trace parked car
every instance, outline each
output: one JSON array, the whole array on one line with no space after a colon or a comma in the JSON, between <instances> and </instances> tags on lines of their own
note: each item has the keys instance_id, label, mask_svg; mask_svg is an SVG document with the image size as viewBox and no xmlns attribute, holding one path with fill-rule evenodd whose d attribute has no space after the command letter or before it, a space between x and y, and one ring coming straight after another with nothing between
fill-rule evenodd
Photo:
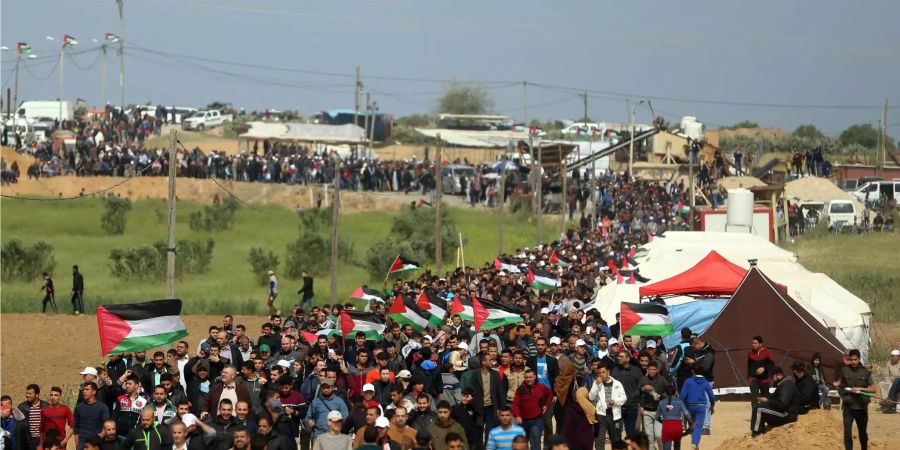
<instances>
[{"instance_id":1,"label":"parked car","mask_svg":"<svg viewBox=\"0 0 900 450\"><path fill-rule=\"evenodd\" d=\"M476 176L476 171L474 167L466 165L458 165L454 164L441 167L442 179L442 187L443 193L460 195L464 192L465 188L462 182L461 178L465 178L466 182L467 182Z\"/></svg>"},{"instance_id":2,"label":"parked car","mask_svg":"<svg viewBox=\"0 0 900 450\"><path fill-rule=\"evenodd\" d=\"M182 126L184 130L202 130L220 125L227 121L233 121L233 115L229 114L223 114L217 110L201 110L193 114L182 122Z\"/></svg>"},{"instance_id":3,"label":"parked car","mask_svg":"<svg viewBox=\"0 0 900 450\"><path fill-rule=\"evenodd\" d=\"M900 203L900 181L871 181L866 183L851 193L855 197L860 201L874 203L886 200L893 200Z\"/></svg>"},{"instance_id":4,"label":"parked car","mask_svg":"<svg viewBox=\"0 0 900 450\"><path fill-rule=\"evenodd\" d=\"M849 200L834 200L828 203L827 208L828 228L834 230L839 230L848 226L852 226L856 224L856 211L853 202Z\"/></svg>"}]
</instances>

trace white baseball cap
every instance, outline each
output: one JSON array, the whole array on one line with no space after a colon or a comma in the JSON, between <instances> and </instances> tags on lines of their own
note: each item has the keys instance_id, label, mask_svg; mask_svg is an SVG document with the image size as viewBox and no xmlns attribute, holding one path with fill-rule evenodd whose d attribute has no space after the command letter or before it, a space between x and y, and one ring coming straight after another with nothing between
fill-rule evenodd
<instances>
[{"instance_id":1,"label":"white baseball cap","mask_svg":"<svg viewBox=\"0 0 900 450\"><path fill-rule=\"evenodd\" d=\"M900 350L896 349L891 351L890 356L900 356Z\"/></svg>"},{"instance_id":2,"label":"white baseball cap","mask_svg":"<svg viewBox=\"0 0 900 450\"><path fill-rule=\"evenodd\" d=\"M545 307L541 309L541 314L545 314L545 315L549 313L550 311L550 309L546 307Z\"/></svg>"},{"instance_id":3,"label":"white baseball cap","mask_svg":"<svg viewBox=\"0 0 900 450\"><path fill-rule=\"evenodd\" d=\"M374 392L375 390L375 388L373 384L368 384L368 383L363 386L362 391L365 392L371 391Z\"/></svg>"},{"instance_id":4,"label":"white baseball cap","mask_svg":"<svg viewBox=\"0 0 900 450\"><path fill-rule=\"evenodd\" d=\"M378 428L389 428L390 426L390 421L384 416L380 416L376 419L375 423L375 427Z\"/></svg>"},{"instance_id":5,"label":"white baseball cap","mask_svg":"<svg viewBox=\"0 0 900 450\"><path fill-rule=\"evenodd\" d=\"M340 412L341 411L333 410L328 413L327 418L328 421L342 421L343 417Z\"/></svg>"},{"instance_id":6,"label":"white baseball cap","mask_svg":"<svg viewBox=\"0 0 900 450\"><path fill-rule=\"evenodd\" d=\"M459 349L468 350L468 345L464 342L462 342L457 345L458 350Z\"/></svg>"},{"instance_id":7,"label":"white baseball cap","mask_svg":"<svg viewBox=\"0 0 900 450\"><path fill-rule=\"evenodd\" d=\"M290 368L291 364L286 360L282 359L282 360L277 361L276 365L286 368Z\"/></svg>"},{"instance_id":8,"label":"white baseball cap","mask_svg":"<svg viewBox=\"0 0 900 450\"><path fill-rule=\"evenodd\" d=\"M88 366L84 370L79 373L82 375L90 375L97 376L98 374L96 368Z\"/></svg>"},{"instance_id":9,"label":"white baseball cap","mask_svg":"<svg viewBox=\"0 0 900 450\"><path fill-rule=\"evenodd\" d=\"M397 377L402 379L411 378L411 373L409 370L403 369L405 370L401 370L398 374Z\"/></svg>"},{"instance_id":10,"label":"white baseball cap","mask_svg":"<svg viewBox=\"0 0 900 450\"><path fill-rule=\"evenodd\" d=\"M181 417L181 421L183 422L186 427L190 427L198 422L198 418L193 414L191 413L187 413Z\"/></svg>"},{"instance_id":11,"label":"white baseball cap","mask_svg":"<svg viewBox=\"0 0 900 450\"><path fill-rule=\"evenodd\" d=\"M652 340L649 340L646 345L646 348L654 348L654 350L657 346L656 342Z\"/></svg>"},{"instance_id":12,"label":"white baseball cap","mask_svg":"<svg viewBox=\"0 0 900 450\"><path fill-rule=\"evenodd\" d=\"M555 336L553 337L551 337L549 343L551 345L558 345L561 343L561 339L559 337Z\"/></svg>"},{"instance_id":13,"label":"white baseball cap","mask_svg":"<svg viewBox=\"0 0 900 450\"><path fill-rule=\"evenodd\" d=\"M576 342L575 346L584 346L589 345L582 339L578 339Z\"/></svg>"},{"instance_id":14,"label":"white baseball cap","mask_svg":"<svg viewBox=\"0 0 900 450\"><path fill-rule=\"evenodd\" d=\"M613 337L614 338L609 339L608 344L610 346L614 345L619 344L619 342L617 338Z\"/></svg>"}]
</instances>

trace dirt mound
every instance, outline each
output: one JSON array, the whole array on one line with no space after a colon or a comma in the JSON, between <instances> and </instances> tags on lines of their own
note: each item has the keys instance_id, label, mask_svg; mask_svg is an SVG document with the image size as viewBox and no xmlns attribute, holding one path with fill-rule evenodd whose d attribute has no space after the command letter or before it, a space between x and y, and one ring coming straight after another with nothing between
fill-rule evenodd
<instances>
[{"instance_id":1,"label":"dirt mound","mask_svg":"<svg viewBox=\"0 0 900 450\"><path fill-rule=\"evenodd\" d=\"M838 448L843 441L843 424L834 411L814 410L805 415L799 417L797 422L778 427L754 439L749 439L749 434L737 437L733 437L723 442L718 448L722 449L771 450L822 449L831 449ZM869 448L875 449L890 448L884 442L870 438ZM855 446L860 445L855 437Z\"/></svg>"},{"instance_id":2,"label":"dirt mound","mask_svg":"<svg viewBox=\"0 0 900 450\"><path fill-rule=\"evenodd\" d=\"M848 193L843 191L833 183L827 179L818 177L805 177L790 182L785 185L785 193L789 199L798 199L801 201L810 201L829 202L833 200L848 200L852 201L857 212L857 216L861 216L865 206L854 197Z\"/></svg>"},{"instance_id":3,"label":"dirt mound","mask_svg":"<svg viewBox=\"0 0 900 450\"><path fill-rule=\"evenodd\" d=\"M740 176L738 177L725 177L720 180L718 184L726 189L744 188L748 189L756 187L762 187L766 186L766 183L755 177L749 176Z\"/></svg>"},{"instance_id":4,"label":"dirt mound","mask_svg":"<svg viewBox=\"0 0 900 450\"><path fill-rule=\"evenodd\" d=\"M4 146L2 149L2 158L10 165L14 162L18 162L19 167L22 174L24 175L27 168L29 166L33 163L34 159L33 157L26 155L22 155L16 152L13 148Z\"/></svg>"}]
</instances>

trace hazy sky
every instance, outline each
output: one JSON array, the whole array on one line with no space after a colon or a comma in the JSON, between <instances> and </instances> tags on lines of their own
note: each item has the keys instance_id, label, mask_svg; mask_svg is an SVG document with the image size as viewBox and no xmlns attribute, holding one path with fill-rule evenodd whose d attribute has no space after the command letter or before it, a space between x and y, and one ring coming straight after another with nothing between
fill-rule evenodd
<instances>
[{"instance_id":1,"label":"hazy sky","mask_svg":"<svg viewBox=\"0 0 900 450\"><path fill-rule=\"evenodd\" d=\"M627 121L625 98L651 98L655 110L673 121L690 114L713 126L747 119L791 130L802 123L813 123L833 135L851 124L868 122L877 125L885 96L893 102L888 121L892 135L900 135L900 2L889 0L859 3L834 0L802 1L626 1L387 1L224 0L218 1L126 0L126 46L126 58L126 101L201 106L219 99L250 110L261 108L296 109L307 115L323 109L353 108L353 75L356 64L362 67L364 82L383 111L399 115L432 111L447 79L486 81L498 112L523 120L523 80L528 80L529 118L580 118L584 106L574 91L537 86L550 85L590 90L589 116L604 121ZM29 42L38 58L20 71L20 100L57 98L56 56L62 34L71 34L80 42L75 52L93 49L106 31L118 34L119 24L115 0L3 0L2 5L2 44L14 50L16 41ZM65 60L65 98L84 98L90 106L101 104L101 66L98 52L90 51ZM108 100L118 103L118 65L115 54L108 55ZM5 51L2 62L3 87L13 87L14 51ZM246 64L242 66L180 58L152 51ZM650 122L649 110L641 106L638 121ZM871 108L813 108L809 106L866 106ZM261 69L258 65L296 70ZM390 78L428 79L433 81L398 80Z\"/></svg>"}]
</instances>

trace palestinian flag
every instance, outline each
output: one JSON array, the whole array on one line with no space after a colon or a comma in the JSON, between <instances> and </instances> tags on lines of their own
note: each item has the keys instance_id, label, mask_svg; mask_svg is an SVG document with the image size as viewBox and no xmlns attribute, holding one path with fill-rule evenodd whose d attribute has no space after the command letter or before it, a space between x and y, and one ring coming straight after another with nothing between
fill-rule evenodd
<instances>
[{"instance_id":1,"label":"palestinian flag","mask_svg":"<svg viewBox=\"0 0 900 450\"><path fill-rule=\"evenodd\" d=\"M655 235L651 234L648 233L647 243L649 243L653 242L654 236Z\"/></svg>"},{"instance_id":2,"label":"palestinian flag","mask_svg":"<svg viewBox=\"0 0 900 450\"><path fill-rule=\"evenodd\" d=\"M301 332L301 336L311 345L315 345L317 340L319 336L324 336L329 337L332 335L340 333L340 330L332 329L322 329L315 333L312 333L304 331Z\"/></svg>"},{"instance_id":3,"label":"palestinian flag","mask_svg":"<svg viewBox=\"0 0 900 450\"><path fill-rule=\"evenodd\" d=\"M571 263L567 260L559 257L555 250L551 254L550 258L548 260L548 265L557 265L566 268L570 267Z\"/></svg>"},{"instance_id":4,"label":"palestinian flag","mask_svg":"<svg viewBox=\"0 0 900 450\"><path fill-rule=\"evenodd\" d=\"M78 44L78 42L74 37L69 35L65 35L63 39L63 44L62 44L64 48L70 48Z\"/></svg>"},{"instance_id":5,"label":"palestinian flag","mask_svg":"<svg viewBox=\"0 0 900 450\"><path fill-rule=\"evenodd\" d=\"M475 330L480 331L494 329L503 326L523 321L523 318L520 312L496 302L483 299L472 298L472 302L474 315Z\"/></svg>"},{"instance_id":6,"label":"palestinian flag","mask_svg":"<svg viewBox=\"0 0 900 450\"><path fill-rule=\"evenodd\" d=\"M385 327L383 320L377 314L355 311L342 310L340 318L340 328L344 339L349 335L362 331L366 336L366 340L381 340Z\"/></svg>"},{"instance_id":7,"label":"palestinian flag","mask_svg":"<svg viewBox=\"0 0 900 450\"><path fill-rule=\"evenodd\" d=\"M388 274L392 274L415 270L419 270L419 263L403 258L402 256L398 255L391 265L389 269Z\"/></svg>"},{"instance_id":8,"label":"palestinian flag","mask_svg":"<svg viewBox=\"0 0 900 450\"><path fill-rule=\"evenodd\" d=\"M627 284L636 284L635 274L633 270L629 275L628 281Z\"/></svg>"},{"instance_id":9,"label":"palestinian flag","mask_svg":"<svg viewBox=\"0 0 900 450\"><path fill-rule=\"evenodd\" d=\"M617 273L618 275L618 269L617 267L611 258L607 260L607 266L612 274L616 275Z\"/></svg>"},{"instance_id":10,"label":"palestinian flag","mask_svg":"<svg viewBox=\"0 0 900 450\"><path fill-rule=\"evenodd\" d=\"M416 304L422 311L430 314L428 320L430 324L436 328L443 325L446 314L446 300L440 297L435 293L428 289L424 289L419 295L416 300Z\"/></svg>"},{"instance_id":11,"label":"palestinian flag","mask_svg":"<svg viewBox=\"0 0 900 450\"><path fill-rule=\"evenodd\" d=\"M418 331L422 331L430 325L431 314L427 311L423 311L416 303L416 302L411 296L398 293L394 299L388 311L388 316L394 321L404 325L409 325Z\"/></svg>"},{"instance_id":12,"label":"palestinian flag","mask_svg":"<svg viewBox=\"0 0 900 450\"><path fill-rule=\"evenodd\" d=\"M23 42L19 42L17 45L17 50L19 55L21 55L26 56L31 54L32 50L31 51L31 46L28 44Z\"/></svg>"},{"instance_id":13,"label":"palestinian flag","mask_svg":"<svg viewBox=\"0 0 900 450\"><path fill-rule=\"evenodd\" d=\"M152 349L178 340L187 335L186 327L181 318L182 301L178 299L170 299L128 304L101 305L96 309L102 356Z\"/></svg>"},{"instance_id":14,"label":"palestinian flag","mask_svg":"<svg viewBox=\"0 0 900 450\"><path fill-rule=\"evenodd\" d=\"M683 201L679 201L677 205L674 210L675 213L684 214L688 214L690 211L690 207L683 204Z\"/></svg>"},{"instance_id":15,"label":"palestinian flag","mask_svg":"<svg viewBox=\"0 0 900 450\"><path fill-rule=\"evenodd\" d=\"M494 265L495 269L505 271L509 273L521 273L518 267L511 263L511 261L505 259L495 258L493 265Z\"/></svg>"},{"instance_id":16,"label":"palestinian flag","mask_svg":"<svg viewBox=\"0 0 900 450\"><path fill-rule=\"evenodd\" d=\"M531 288L541 290L555 290L561 285L557 277L551 273L536 269L528 268L528 282Z\"/></svg>"},{"instance_id":17,"label":"palestinian flag","mask_svg":"<svg viewBox=\"0 0 900 450\"><path fill-rule=\"evenodd\" d=\"M463 296L456 296L453 300L450 313L454 315L458 314L462 319L470 321L474 320L474 314L472 300Z\"/></svg>"},{"instance_id":18,"label":"palestinian flag","mask_svg":"<svg viewBox=\"0 0 900 450\"><path fill-rule=\"evenodd\" d=\"M120 38L116 35L111 33L105 33L104 38L104 44L110 44L119 42Z\"/></svg>"},{"instance_id":19,"label":"palestinian flag","mask_svg":"<svg viewBox=\"0 0 900 450\"><path fill-rule=\"evenodd\" d=\"M628 257L632 258L636 256L636 249L633 247L629 250Z\"/></svg>"},{"instance_id":20,"label":"palestinian flag","mask_svg":"<svg viewBox=\"0 0 900 450\"><path fill-rule=\"evenodd\" d=\"M630 303L622 302L621 307L620 323L622 335L643 336L666 336L674 333L674 328L671 319L665 306L652 303Z\"/></svg>"},{"instance_id":21,"label":"palestinian flag","mask_svg":"<svg viewBox=\"0 0 900 450\"><path fill-rule=\"evenodd\" d=\"M374 289L367 288L366 286L362 286L357 289L351 293L350 298L353 299L358 299L368 301L375 300L384 303L385 301L385 297L381 292Z\"/></svg>"}]
</instances>

